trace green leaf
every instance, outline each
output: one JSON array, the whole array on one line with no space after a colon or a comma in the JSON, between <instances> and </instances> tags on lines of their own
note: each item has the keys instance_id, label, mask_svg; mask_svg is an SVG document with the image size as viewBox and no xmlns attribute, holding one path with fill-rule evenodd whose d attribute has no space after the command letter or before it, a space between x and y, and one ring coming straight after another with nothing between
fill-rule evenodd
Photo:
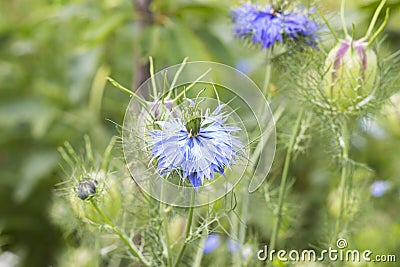
<instances>
[{"instance_id":1,"label":"green leaf","mask_svg":"<svg viewBox=\"0 0 400 267\"><path fill-rule=\"evenodd\" d=\"M171 55L175 55L177 57L171 59L172 62L177 61L175 60L182 61L185 57L189 57L189 60L193 61L198 60L210 60L212 59L203 42L199 38L190 28L182 24L178 24L169 30L169 41L171 45Z\"/></svg>"},{"instance_id":2,"label":"green leaf","mask_svg":"<svg viewBox=\"0 0 400 267\"><path fill-rule=\"evenodd\" d=\"M46 178L49 174L57 165L59 157L57 151L53 150L39 150L29 155L23 160L22 164L22 168L20 174L21 179L17 181L18 185L14 193L14 197L17 202L22 202L26 200L34 189L42 180Z\"/></svg>"},{"instance_id":3,"label":"green leaf","mask_svg":"<svg viewBox=\"0 0 400 267\"><path fill-rule=\"evenodd\" d=\"M53 120L58 114L58 110L54 107L46 102L42 102L36 99L19 99L11 102L1 104L0 109L0 127L7 129L12 130L16 129L19 125L24 124L30 124L32 131L32 135L36 138L43 137L46 133L48 128Z\"/></svg>"},{"instance_id":4,"label":"green leaf","mask_svg":"<svg viewBox=\"0 0 400 267\"><path fill-rule=\"evenodd\" d=\"M99 23L94 23L87 28L84 37L84 41L88 43L93 46L101 43L117 28L123 24L128 17L128 13L112 13L112 15L103 19L99 20Z\"/></svg>"},{"instance_id":5,"label":"green leaf","mask_svg":"<svg viewBox=\"0 0 400 267\"><path fill-rule=\"evenodd\" d=\"M206 47L208 51L216 61L223 62L226 64L230 65L234 65L234 58L230 51L228 47L224 45L221 40L210 31L206 28L201 29L197 30L196 31L197 36L201 39L203 43Z\"/></svg>"},{"instance_id":6,"label":"green leaf","mask_svg":"<svg viewBox=\"0 0 400 267\"><path fill-rule=\"evenodd\" d=\"M180 3L175 10L175 14L177 15L181 14L184 15L188 14L192 16L200 17L202 16L208 18L214 19L218 17L218 15L226 13L226 9L221 5L217 3L211 3L207 4L198 2L190 2L188 3Z\"/></svg>"},{"instance_id":7,"label":"green leaf","mask_svg":"<svg viewBox=\"0 0 400 267\"><path fill-rule=\"evenodd\" d=\"M139 49L141 58L145 59L147 60L149 55L155 55L155 54L158 49L164 47L164 44L160 47L160 40L164 40L161 35L162 31L161 26L157 25L152 25L154 26L150 26L143 29L140 35L139 42Z\"/></svg>"}]
</instances>

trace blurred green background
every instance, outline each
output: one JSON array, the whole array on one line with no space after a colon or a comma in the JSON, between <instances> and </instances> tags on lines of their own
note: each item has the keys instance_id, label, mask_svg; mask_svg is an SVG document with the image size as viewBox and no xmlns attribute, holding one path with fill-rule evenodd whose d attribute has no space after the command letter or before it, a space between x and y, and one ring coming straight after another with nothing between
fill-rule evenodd
<instances>
[{"instance_id":1,"label":"blurred green background","mask_svg":"<svg viewBox=\"0 0 400 267\"><path fill-rule=\"evenodd\" d=\"M229 9L240 1L208 0L201 1L179 0L95 0L89 1L67 0L2 0L0 5L0 253L10 251L18 255L22 266L57 266L57 258L65 247L62 230L50 219L49 208L55 200L54 185L61 181L60 156L56 149L68 140L76 148L83 146L83 137L86 133L92 140L96 151L103 151L111 136L119 134L117 124L122 124L124 112L130 97L106 83L105 77L111 76L122 84L134 89L148 77L148 56L155 58L156 70L179 63L187 56L191 60L205 60L221 62L238 68L248 74L261 86L263 74L264 52L232 37ZM386 115L378 118L380 128L385 134L378 137L369 131L362 132L357 136L354 156L375 169L375 173L361 174L366 187L365 194L369 193L367 186L373 180L391 180L399 189L400 157L400 100ZM400 236L399 193L398 189L379 199L368 199L363 215L363 234L354 239L363 246L371 240L383 252L400 252ZM293 198L306 202L304 213L314 219L299 224L305 229L295 239L299 243L312 233L315 218L322 215L314 212L327 204L326 195L329 191L329 183L323 169L315 166L316 159L321 153L317 143L306 156L296 162L291 175L298 178L294 190ZM348 2L348 21L354 23L360 34L364 33L378 1L359 1ZM392 13L385 32L388 37L387 51L397 51L400 47L400 1L387 1ZM330 0L319 3L320 8L336 28L339 24L336 16L339 2ZM262 217L253 219L252 227L264 227ZM273 84L279 76L275 74L272 79Z\"/></svg>"}]
</instances>

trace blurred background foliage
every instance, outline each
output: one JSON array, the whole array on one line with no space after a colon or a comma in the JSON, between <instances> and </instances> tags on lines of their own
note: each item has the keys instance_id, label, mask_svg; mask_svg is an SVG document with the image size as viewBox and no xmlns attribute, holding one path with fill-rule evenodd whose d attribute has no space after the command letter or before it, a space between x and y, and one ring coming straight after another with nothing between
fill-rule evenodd
<instances>
[{"instance_id":1,"label":"blurred background foliage","mask_svg":"<svg viewBox=\"0 0 400 267\"><path fill-rule=\"evenodd\" d=\"M156 70L179 63L184 59L216 61L236 67L249 75L261 86L263 74L264 52L232 38L229 9L240 1L214 0L133 0L86 0L5 0L0 2L0 247L0 252L10 251L18 255L22 266L56 266L58 256L65 248L62 229L50 219L49 208L55 200L53 192L54 185L61 181L60 156L56 149L67 141L78 148L83 146L83 134L91 137L95 151L103 151L112 136L117 135L129 97L105 82L108 75L134 90L148 77L148 56L155 58ZM386 253L398 253L400 249L399 181L400 165L400 115L400 100L393 106L387 107L385 115L374 118L374 128L369 128L354 137L355 157L376 170L361 172L354 177L363 184L362 199L369 199L360 213L361 234L355 238L356 246ZM293 241L294 248L318 240L313 230L325 216L322 211L328 204L330 191L337 178L324 168L331 163L321 160L322 140L314 140L306 157L299 157L290 174L297 178L291 198L293 202L302 203L297 211L292 211L294 217L298 219L296 225L285 225L291 230L284 235ZM348 1L347 15L363 35L378 1ZM400 1L391 0L386 4L393 10L386 31L389 40L388 51L397 51L400 47ZM257 237L262 244L268 240L270 211L250 212L250 232L267 234ZM371 198L368 186L373 180L391 180L396 188L380 199ZM338 25L338 1L320 1L319 6L334 26ZM265 198L264 191L250 200L257 203ZM279 152L275 165L279 168L282 158ZM278 131L284 132L284 127L278 125ZM273 84L278 75L273 75ZM384 133L376 135L376 130Z\"/></svg>"}]
</instances>

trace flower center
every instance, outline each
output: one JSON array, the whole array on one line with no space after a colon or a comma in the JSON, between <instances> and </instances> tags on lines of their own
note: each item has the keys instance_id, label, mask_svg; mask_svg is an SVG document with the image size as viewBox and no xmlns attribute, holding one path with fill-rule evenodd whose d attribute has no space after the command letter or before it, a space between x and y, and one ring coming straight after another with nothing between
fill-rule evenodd
<instances>
[{"instance_id":1,"label":"flower center","mask_svg":"<svg viewBox=\"0 0 400 267\"><path fill-rule=\"evenodd\" d=\"M194 136L198 136L198 135L200 131L202 119L201 117L195 117L187 122L185 126L187 130L188 134L189 132L189 137Z\"/></svg>"}]
</instances>

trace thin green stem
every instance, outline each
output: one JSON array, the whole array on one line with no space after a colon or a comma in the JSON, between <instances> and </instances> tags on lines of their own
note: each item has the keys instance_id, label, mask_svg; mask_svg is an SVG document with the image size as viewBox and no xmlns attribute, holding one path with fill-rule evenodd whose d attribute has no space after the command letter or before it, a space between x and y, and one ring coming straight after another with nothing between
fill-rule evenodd
<instances>
[{"instance_id":1,"label":"thin green stem","mask_svg":"<svg viewBox=\"0 0 400 267\"><path fill-rule=\"evenodd\" d=\"M368 48L371 45L378 36L383 30L386 25L389 18L389 7L386 11L385 17L383 22L376 32L375 33L368 41Z\"/></svg>"},{"instance_id":2,"label":"thin green stem","mask_svg":"<svg viewBox=\"0 0 400 267\"><path fill-rule=\"evenodd\" d=\"M376 10L374 14L368 29L366 35L365 34L365 39L368 39L369 37L372 33L373 29L375 26L375 25L380 13L386 2L386 0L383 0L379 5Z\"/></svg>"},{"instance_id":3,"label":"thin green stem","mask_svg":"<svg viewBox=\"0 0 400 267\"><path fill-rule=\"evenodd\" d=\"M163 217L163 221L165 237L165 244L167 251L166 249L167 255L168 267L172 267L173 266L172 261L172 256L170 247L170 243L168 230L168 226L165 213L166 213L165 208L165 206L163 210L162 209Z\"/></svg>"},{"instance_id":4,"label":"thin green stem","mask_svg":"<svg viewBox=\"0 0 400 267\"><path fill-rule=\"evenodd\" d=\"M176 96L173 100L173 102L174 102L180 98L180 97L184 96L186 92L194 86L203 78L211 71L211 68L209 68L206 72L201 75L193 82L186 88Z\"/></svg>"},{"instance_id":5,"label":"thin green stem","mask_svg":"<svg viewBox=\"0 0 400 267\"><path fill-rule=\"evenodd\" d=\"M123 86L116 81L110 77L107 77L108 81L109 81L117 88L131 95L131 97L137 101L146 111L150 116L154 118L149 108L150 108L151 101L149 104L146 100L139 96L137 94Z\"/></svg>"},{"instance_id":6,"label":"thin green stem","mask_svg":"<svg viewBox=\"0 0 400 267\"><path fill-rule=\"evenodd\" d=\"M252 154L249 161L249 174L251 177L254 176L256 170L256 164L258 159L262 153L265 145L270 137L271 133L272 124L277 123L285 109L285 105L283 104L277 108L273 115L274 120L270 120L265 128L265 131L261 133L260 140L257 145L253 152L250 154Z\"/></svg>"},{"instance_id":7,"label":"thin green stem","mask_svg":"<svg viewBox=\"0 0 400 267\"><path fill-rule=\"evenodd\" d=\"M97 213L101 216L104 221L110 228L121 240L128 248L129 252L132 253L133 256L138 259L140 263L147 267L151 267L151 262L148 261L141 252L133 243L129 237L115 226L112 221L108 218L98 206L96 202L95 201L91 201L91 203L95 209Z\"/></svg>"},{"instance_id":8,"label":"thin green stem","mask_svg":"<svg viewBox=\"0 0 400 267\"><path fill-rule=\"evenodd\" d=\"M161 190L161 197L159 205L159 212L161 215L163 222L164 240L165 248L167 255L167 265L168 267L172 267L173 266L172 259L172 255L170 245L170 243L167 219L167 206L164 202L163 204L164 192L164 185L163 183Z\"/></svg>"},{"instance_id":9,"label":"thin green stem","mask_svg":"<svg viewBox=\"0 0 400 267\"><path fill-rule=\"evenodd\" d=\"M111 82L115 87L129 94L137 101L143 106L147 106L147 102L142 98L136 94L132 91L122 85L110 77L107 77L107 80Z\"/></svg>"},{"instance_id":10,"label":"thin green stem","mask_svg":"<svg viewBox=\"0 0 400 267\"><path fill-rule=\"evenodd\" d=\"M342 0L341 3L341 9L340 14L341 12L341 17L342 25L345 36L348 36L347 25L346 27L345 16L344 12L345 8L345 0Z\"/></svg>"},{"instance_id":11,"label":"thin green stem","mask_svg":"<svg viewBox=\"0 0 400 267\"><path fill-rule=\"evenodd\" d=\"M335 31L332 27L329 21L325 16L320 10L321 9L318 9L318 13L323 20L325 24L328 28L330 32L336 41L337 42L339 42L339 39Z\"/></svg>"},{"instance_id":12,"label":"thin green stem","mask_svg":"<svg viewBox=\"0 0 400 267\"><path fill-rule=\"evenodd\" d=\"M110 73L110 69L107 65L103 65L98 68L98 69L94 77L94 78L90 92L89 103L89 108L93 111L96 116L96 118L100 118L101 107L103 98L104 91L106 83L105 77L107 77Z\"/></svg>"},{"instance_id":13,"label":"thin green stem","mask_svg":"<svg viewBox=\"0 0 400 267\"><path fill-rule=\"evenodd\" d=\"M90 138L89 136L85 134L84 137L86 153L87 157L89 161L92 166L95 166L95 163L93 153L92 147L91 143Z\"/></svg>"},{"instance_id":14,"label":"thin green stem","mask_svg":"<svg viewBox=\"0 0 400 267\"><path fill-rule=\"evenodd\" d=\"M272 67L271 61L272 49L267 49L266 54L266 65L264 81L262 92L264 96L267 96L269 86L271 77Z\"/></svg>"},{"instance_id":15,"label":"thin green stem","mask_svg":"<svg viewBox=\"0 0 400 267\"><path fill-rule=\"evenodd\" d=\"M242 200L242 211L241 209L242 218L243 222L247 222L248 218L248 212L249 198L249 194L247 190L248 186L244 186L246 187L243 187ZM242 223L240 228L239 231L239 240L240 244L243 244L245 239L246 231L246 224L244 223ZM251 180L249 179L248 179L249 181Z\"/></svg>"},{"instance_id":16,"label":"thin green stem","mask_svg":"<svg viewBox=\"0 0 400 267\"><path fill-rule=\"evenodd\" d=\"M246 224L248 220L248 215L249 195L248 188L249 184L246 184L246 185L242 187L242 194L241 201L242 199L241 212L241 217L240 222L238 222L239 226L238 233L238 240L239 244L244 244L244 242L246 235L246 230L247 226ZM233 253L233 265L238 267L243 266L243 261L241 253ZM246 178L249 182L250 184L250 179Z\"/></svg>"},{"instance_id":17,"label":"thin green stem","mask_svg":"<svg viewBox=\"0 0 400 267\"><path fill-rule=\"evenodd\" d=\"M200 267L201 265L202 260L203 256L203 252L205 243L207 236L203 236L200 240L195 257L193 262L192 267Z\"/></svg>"},{"instance_id":18,"label":"thin green stem","mask_svg":"<svg viewBox=\"0 0 400 267\"><path fill-rule=\"evenodd\" d=\"M301 110L298 115L295 126L293 130L288 149L286 155L283 169L282 174L280 187L278 205L278 209L276 215L275 221L272 232L270 244L269 249L270 251L274 249L277 243L279 229L280 227L283 211L283 207L285 199L286 191L286 187L289 170L290 163L292 158L294 147L296 143L297 136L301 126L301 122L304 114L304 110Z\"/></svg>"},{"instance_id":19,"label":"thin green stem","mask_svg":"<svg viewBox=\"0 0 400 267\"><path fill-rule=\"evenodd\" d=\"M348 171L348 155L349 135L347 126L347 122L343 122L342 127L342 134L340 142L342 149L342 153L341 157L342 165L340 185L341 193L340 197L340 201L339 214L336 223L335 230L335 234L334 238L339 238L340 228L343 224L345 220L346 212L346 196L349 192L348 191L348 178L349 180Z\"/></svg>"},{"instance_id":20,"label":"thin green stem","mask_svg":"<svg viewBox=\"0 0 400 267\"><path fill-rule=\"evenodd\" d=\"M104 153L103 155L103 159L101 169L106 173L107 173L110 162L110 160L111 154L115 144L117 141L117 137L115 136L113 136L110 141L106 148Z\"/></svg>"},{"instance_id":21,"label":"thin green stem","mask_svg":"<svg viewBox=\"0 0 400 267\"><path fill-rule=\"evenodd\" d=\"M150 77L152 85L153 95L153 99L156 100L157 98L157 91L155 79L154 74L154 64L153 59L150 55L149 59L150 65Z\"/></svg>"},{"instance_id":22,"label":"thin green stem","mask_svg":"<svg viewBox=\"0 0 400 267\"><path fill-rule=\"evenodd\" d=\"M181 248L179 252L178 256L175 262L174 267L178 267L179 265L186 248L188 243L187 241L189 237L191 232L191 228L193 219L193 215L194 207L193 208L194 200L194 191L192 194L191 204L189 208L188 215L188 219L186 227L185 238L184 243Z\"/></svg>"},{"instance_id":23,"label":"thin green stem","mask_svg":"<svg viewBox=\"0 0 400 267\"><path fill-rule=\"evenodd\" d=\"M235 212L231 212L230 215L231 227L230 236L234 239L236 239L239 235L239 225L241 222L238 217L239 215ZM236 263L237 261L238 263L238 253L231 253L233 266L237 266ZM236 205L238 204L235 204L235 208L236 210Z\"/></svg>"},{"instance_id":24,"label":"thin green stem","mask_svg":"<svg viewBox=\"0 0 400 267\"><path fill-rule=\"evenodd\" d=\"M170 97L175 86L176 82L182 71L185 66L188 59L188 57L185 57L178 70L176 73L170 86L168 94L166 98L170 98Z\"/></svg>"}]
</instances>

